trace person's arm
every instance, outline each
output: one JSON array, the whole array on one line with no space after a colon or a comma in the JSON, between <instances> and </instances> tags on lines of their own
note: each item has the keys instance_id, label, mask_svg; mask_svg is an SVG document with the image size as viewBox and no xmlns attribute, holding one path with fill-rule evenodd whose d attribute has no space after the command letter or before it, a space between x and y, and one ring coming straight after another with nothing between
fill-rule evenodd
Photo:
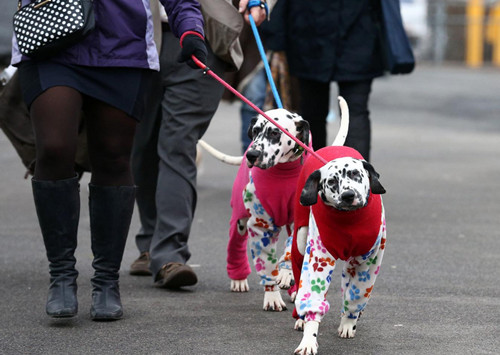
<instances>
[{"instance_id":1,"label":"person's arm","mask_svg":"<svg viewBox=\"0 0 500 355\"><path fill-rule=\"evenodd\" d=\"M203 29L204 23L199 3L194 0L160 0L166 11L168 18L169 24L173 34L180 39L180 43L182 50L178 59L179 62L185 62L192 68L199 68L192 59L193 55L205 65L207 61L207 50L204 39L204 31Z\"/></svg>"}]
</instances>

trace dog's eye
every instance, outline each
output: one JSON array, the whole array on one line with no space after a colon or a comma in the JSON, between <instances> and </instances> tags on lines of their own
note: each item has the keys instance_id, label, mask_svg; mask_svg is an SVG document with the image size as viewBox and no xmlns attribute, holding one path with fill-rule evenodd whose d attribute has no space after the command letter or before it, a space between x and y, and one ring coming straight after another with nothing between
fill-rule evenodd
<instances>
[{"instance_id":1,"label":"dog's eye","mask_svg":"<svg viewBox=\"0 0 500 355\"><path fill-rule=\"evenodd\" d=\"M331 178L327 180L327 184L331 187L336 187L338 184L338 179L336 177L332 177L334 178Z\"/></svg>"},{"instance_id":2,"label":"dog's eye","mask_svg":"<svg viewBox=\"0 0 500 355\"><path fill-rule=\"evenodd\" d=\"M270 132L270 136L273 138L276 138L280 136L280 131L278 130L273 130Z\"/></svg>"},{"instance_id":3,"label":"dog's eye","mask_svg":"<svg viewBox=\"0 0 500 355\"><path fill-rule=\"evenodd\" d=\"M353 178L359 177L360 176L360 172L357 170L352 170L347 173L348 177Z\"/></svg>"}]
</instances>

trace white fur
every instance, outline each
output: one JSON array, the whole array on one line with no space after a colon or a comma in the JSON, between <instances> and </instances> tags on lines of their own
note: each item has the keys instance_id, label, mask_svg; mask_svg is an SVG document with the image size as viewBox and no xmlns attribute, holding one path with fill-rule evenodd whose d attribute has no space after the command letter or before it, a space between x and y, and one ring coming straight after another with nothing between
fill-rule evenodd
<instances>
[{"instance_id":1,"label":"white fur","mask_svg":"<svg viewBox=\"0 0 500 355\"><path fill-rule=\"evenodd\" d=\"M339 337L344 338L352 338L355 336L356 330L356 325L358 318L354 319L349 318L345 315L343 315L341 319L340 325L338 329L338 333Z\"/></svg>"},{"instance_id":2,"label":"white fur","mask_svg":"<svg viewBox=\"0 0 500 355\"><path fill-rule=\"evenodd\" d=\"M245 280L231 280L231 283L230 288L232 292L247 292L249 291L249 287L247 279L243 279Z\"/></svg>"},{"instance_id":3,"label":"white fur","mask_svg":"<svg viewBox=\"0 0 500 355\"><path fill-rule=\"evenodd\" d=\"M310 321L305 324L303 337L301 342L295 350L294 354L305 355L313 355L317 354L318 350L318 344L317 340L319 328L319 323L315 321Z\"/></svg>"},{"instance_id":4,"label":"white fur","mask_svg":"<svg viewBox=\"0 0 500 355\"><path fill-rule=\"evenodd\" d=\"M265 291L264 295L264 299L263 308L266 311L282 311L287 309L285 303L282 298L279 290L275 291Z\"/></svg>"},{"instance_id":5,"label":"white fur","mask_svg":"<svg viewBox=\"0 0 500 355\"><path fill-rule=\"evenodd\" d=\"M284 268L279 270L279 274L276 278L276 282L281 289L289 289L291 286L293 280L293 273L291 269L284 269Z\"/></svg>"}]
</instances>

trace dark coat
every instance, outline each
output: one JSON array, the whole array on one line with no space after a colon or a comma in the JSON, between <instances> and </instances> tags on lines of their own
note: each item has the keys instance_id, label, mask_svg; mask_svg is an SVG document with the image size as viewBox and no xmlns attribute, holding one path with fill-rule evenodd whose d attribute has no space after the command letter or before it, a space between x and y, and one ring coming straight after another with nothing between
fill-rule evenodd
<instances>
[{"instance_id":1,"label":"dark coat","mask_svg":"<svg viewBox=\"0 0 500 355\"><path fill-rule=\"evenodd\" d=\"M384 71L384 61L381 49L379 20L380 16L379 0L316 0L312 1L296 0L287 0L282 26L286 36L285 45L291 74L300 78L324 82L335 81L349 81L370 79L383 75Z\"/></svg>"}]
</instances>

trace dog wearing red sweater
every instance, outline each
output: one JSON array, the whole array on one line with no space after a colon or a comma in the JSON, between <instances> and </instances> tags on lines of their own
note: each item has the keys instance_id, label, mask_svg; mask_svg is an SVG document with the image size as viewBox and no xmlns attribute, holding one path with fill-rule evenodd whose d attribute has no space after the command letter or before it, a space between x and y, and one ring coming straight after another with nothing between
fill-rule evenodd
<instances>
[{"instance_id":1,"label":"dog wearing red sweater","mask_svg":"<svg viewBox=\"0 0 500 355\"><path fill-rule=\"evenodd\" d=\"M297 319L295 329L304 330L302 341L295 351L296 354L317 354L318 346L317 338L320 322L329 309L329 304L325 297L329 286L336 263L341 260L345 261L342 276L343 309L338 333L341 338L351 338L355 336L357 320L364 309L372 292L375 280L379 272L385 246L386 235L385 216L381 196L386 191L378 180L379 175L372 166L354 149L341 146L329 146L315 152L329 162L325 165L313 156L307 159L299 176L295 200L294 235L292 246L292 264L295 281L299 279L294 314Z\"/></svg>"}]
</instances>

